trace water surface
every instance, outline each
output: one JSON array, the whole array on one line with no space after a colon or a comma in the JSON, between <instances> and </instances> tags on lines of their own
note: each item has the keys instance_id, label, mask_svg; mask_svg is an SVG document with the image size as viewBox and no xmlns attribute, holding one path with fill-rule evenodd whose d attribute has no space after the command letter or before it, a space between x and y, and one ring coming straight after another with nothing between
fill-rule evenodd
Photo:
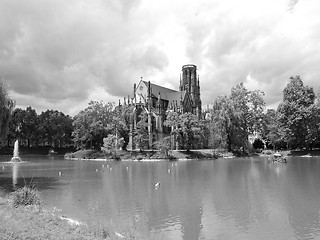
<instances>
[{"instance_id":1,"label":"water surface","mask_svg":"<svg viewBox=\"0 0 320 240\"><path fill-rule=\"evenodd\" d=\"M134 218L141 217L145 219L149 231L162 234L165 239L275 239L320 239L320 158L313 157L309 158L291 157L287 164L269 163L264 157L224 159L205 161L157 162L104 162L72 161L64 160L58 157L48 157L22 157L23 162L14 164L6 163L11 157L1 157L0 162L0 187L9 192L14 188L31 182L36 185L49 208L55 206L62 210L63 214L84 221L111 221L116 224L126 224ZM155 187L156 182L160 182L160 188Z\"/></svg>"}]
</instances>

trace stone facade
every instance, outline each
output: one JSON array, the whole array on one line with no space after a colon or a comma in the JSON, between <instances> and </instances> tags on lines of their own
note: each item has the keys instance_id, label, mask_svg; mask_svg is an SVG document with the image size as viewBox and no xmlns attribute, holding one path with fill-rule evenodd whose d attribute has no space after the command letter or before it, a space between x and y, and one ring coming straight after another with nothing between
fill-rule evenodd
<instances>
[{"instance_id":1,"label":"stone facade","mask_svg":"<svg viewBox=\"0 0 320 240\"><path fill-rule=\"evenodd\" d=\"M133 98L128 97L128 104L125 98L124 103L130 105L132 111L130 119L130 126L129 143L127 147L128 150L135 149L133 142L133 133L137 125L139 118L139 114L144 110L148 116L148 121L149 149L151 149L153 142L164 137L170 133L171 129L167 127L163 124L166 119L167 112L176 112L181 113L190 112L198 116L199 120L201 117L201 105L200 92L199 77L197 74L197 69L196 65L189 64L182 67L182 73L180 76L180 85L178 91L163 87L141 79L139 83L134 85L133 94ZM119 102L119 109L121 106Z\"/></svg>"}]
</instances>

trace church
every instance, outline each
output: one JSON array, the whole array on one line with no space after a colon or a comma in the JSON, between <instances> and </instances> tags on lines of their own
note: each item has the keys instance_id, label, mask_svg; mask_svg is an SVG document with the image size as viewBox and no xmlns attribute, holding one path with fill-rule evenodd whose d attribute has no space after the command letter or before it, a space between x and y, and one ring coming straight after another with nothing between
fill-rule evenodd
<instances>
[{"instance_id":1,"label":"church","mask_svg":"<svg viewBox=\"0 0 320 240\"><path fill-rule=\"evenodd\" d=\"M153 142L170 134L171 129L164 126L164 122L168 113L173 111L174 112L183 113L190 112L196 115L200 120L201 116L201 105L200 90L199 77L197 73L197 65L189 64L182 66L182 72L180 75L180 85L178 90L175 90L163 87L141 79L138 84L134 84L133 91L133 98L128 97L128 103L132 108L132 113L130 119L130 125L129 142L127 148L128 150L135 149L135 146L133 142L133 134L137 126L137 123L139 119L139 114L144 110L148 116L148 146L151 150ZM126 104L126 99L123 103Z\"/></svg>"}]
</instances>

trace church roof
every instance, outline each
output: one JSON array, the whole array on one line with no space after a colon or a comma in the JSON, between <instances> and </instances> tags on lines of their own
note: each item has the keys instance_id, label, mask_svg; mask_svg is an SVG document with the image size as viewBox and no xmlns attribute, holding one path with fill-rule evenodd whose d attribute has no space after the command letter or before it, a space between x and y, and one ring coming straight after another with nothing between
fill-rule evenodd
<instances>
[{"instance_id":1,"label":"church roof","mask_svg":"<svg viewBox=\"0 0 320 240\"><path fill-rule=\"evenodd\" d=\"M152 95L157 98L160 91L161 99L168 100L168 101L173 98L175 98L175 95L179 95L179 101L180 99L180 93L178 91L164 87L154 84L150 82ZM143 81L146 85L147 86L148 86L148 82L147 81Z\"/></svg>"},{"instance_id":2,"label":"church roof","mask_svg":"<svg viewBox=\"0 0 320 240\"><path fill-rule=\"evenodd\" d=\"M169 101L168 102L169 106L177 104L180 104L181 99L183 101L185 97L186 91L178 91L161 86L150 82L151 88L151 92L153 96L154 97L158 98L159 91L161 99ZM148 86L148 82L143 80L140 80L147 86Z\"/></svg>"}]
</instances>

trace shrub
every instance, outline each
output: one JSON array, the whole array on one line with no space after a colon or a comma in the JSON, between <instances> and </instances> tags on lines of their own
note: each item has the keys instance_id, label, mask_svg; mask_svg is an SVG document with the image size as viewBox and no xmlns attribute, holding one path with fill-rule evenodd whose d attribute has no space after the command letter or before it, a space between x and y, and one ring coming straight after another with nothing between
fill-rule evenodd
<instances>
[{"instance_id":1,"label":"shrub","mask_svg":"<svg viewBox=\"0 0 320 240\"><path fill-rule=\"evenodd\" d=\"M15 192L11 193L11 197L12 203L14 207L32 205L40 205L42 202L38 190L33 187L25 186L24 187L17 189Z\"/></svg>"},{"instance_id":2,"label":"shrub","mask_svg":"<svg viewBox=\"0 0 320 240\"><path fill-rule=\"evenodd\" d=\"M255 139L255 141L253 143L253 147L256 149L263 149L265 146L264 142L260 139Z\"/></svg>"}]
</instances>

